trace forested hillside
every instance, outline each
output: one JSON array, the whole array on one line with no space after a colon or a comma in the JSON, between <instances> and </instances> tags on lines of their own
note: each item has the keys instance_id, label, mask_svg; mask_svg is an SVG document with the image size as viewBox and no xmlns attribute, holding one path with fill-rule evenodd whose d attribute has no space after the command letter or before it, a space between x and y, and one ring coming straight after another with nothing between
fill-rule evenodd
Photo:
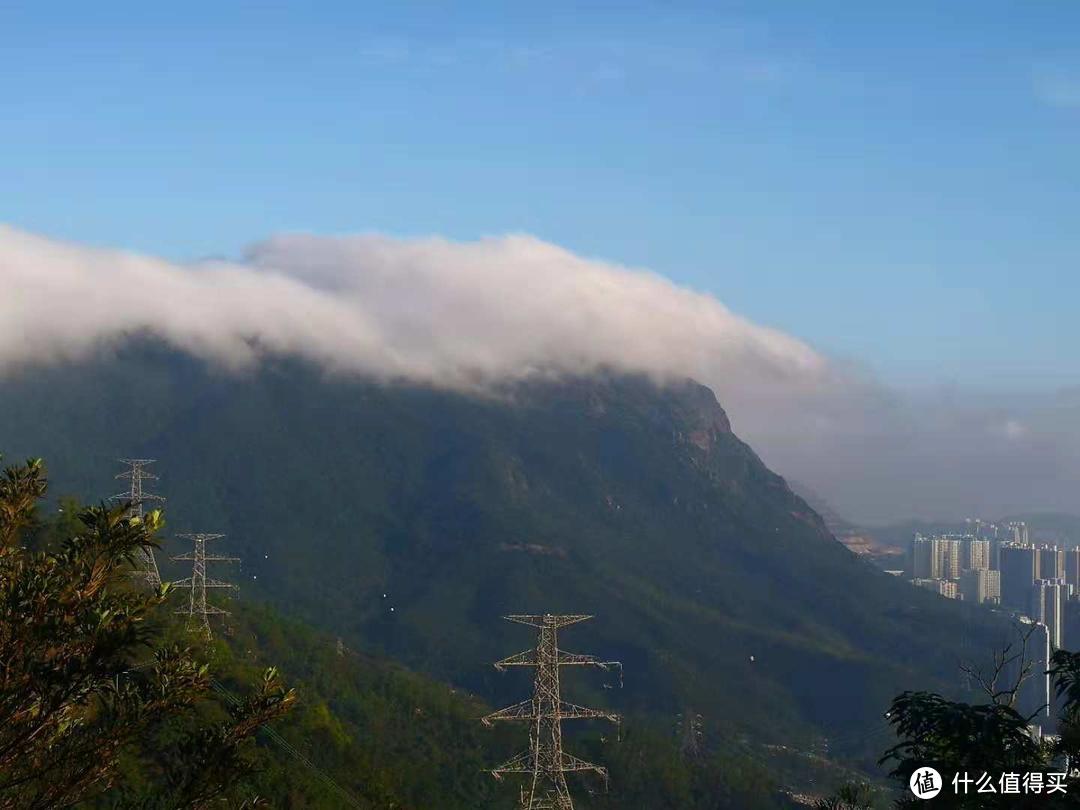
<instances>
[{"instance_id":1,"label":"forested hillside","mask_svg":"<svg viewBox=\"0 0 1080 810\"><path fill-rule=\"evenodd\" d=\"M271 360L245 373L225 372L152 344L136 342L91 363L53 366L7 377L0 392L0 444L9 453L47 456L57 491L87 497L115 488L116 456L156 457L172 531L223 531L222 548L245 558L237 577L244 598L266 601L354 648L392 659L497 704L519 700L528 684L487 664L532 644L530 634L499 619L508 612L588 612L598 618L567 633L564 646L625 663L625 690L604 689L603 679L571 676L566 685L578 701L610 706L665 730L688 708L702 714L707 736L759 741L853 755L871 764L880 747L867 739L894 694L912 686L956 692L955 643L962 635L973 652L998 640L989 615L918 591L856 559L830 536L819 518L735 436L709 390L689 382L661 389L645 379L621 377L541 381L494 394L470 395L332 376L290 359ZM175 540L167 540L166 555L186 550Z\"/></svg>"},{"instance_id":2,"label":"forested hillside","mask_svg":"<svg viewBox=\"0 0 1080 810\"><path fill-rule=\"evenodd\" d=\"M268 664L273 663L299 695L296 709L273 727L300 758L266 734L258 735L261 770L251 785L277 808L334 808L350 806L346 794L366 808L465 810L515 807L517 784L493 780L488 770L528 744L525 726L486 728L477 719L492 708L473 696L352 648L339 648L335 640L269 608L234 604L235 614L204 652L218 681L237 694ZM769 808L789 806L781 791L784 779L754 760L753 751L730 744L694 760L681 756L674 731L630 720L621 732L584 727L580 736L567 724L568 748L609 765L612 775L609 793L597 779L574 780L574 790L584 808ZM177 623L169 633L184 638ZM326 776L344 792L328 784Z\"/></svg>"}]
</instances>

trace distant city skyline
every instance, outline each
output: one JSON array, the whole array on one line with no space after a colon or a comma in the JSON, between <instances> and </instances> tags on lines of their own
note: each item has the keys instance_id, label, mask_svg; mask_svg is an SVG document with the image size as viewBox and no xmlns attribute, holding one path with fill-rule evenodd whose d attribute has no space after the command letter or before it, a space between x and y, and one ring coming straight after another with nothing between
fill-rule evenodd
<instances>
[{"instance_id":1,"label":"distant city skyline","mask_svg":"<svg viewBox=\"0 0 1080 810\"><path fill-rule=\"evenodd\" d=\"M980 521L971 523L972 533L961 534L912 535L905 571L889 570L893 575L906 575L913 585L948 599L960 599L1008 615L1018 634L1014 642L1017 657L1003 664L1005 682L1018 683L1018 708L1025 716L1038 714L1048 730L1054 730L1056 711L1051 703L1052 685L1048 671L1051 652L1075 647L1080 631L1080 602L1077 589L1080 585L1080 542L1076 536L1059 544L1032 542L1030 528L1024 521L1000 525ZM963 662L968 678L981 670ZM1032 668L1024 684L1020 672L1024 665Z\"/></svg>"}]
</instances>

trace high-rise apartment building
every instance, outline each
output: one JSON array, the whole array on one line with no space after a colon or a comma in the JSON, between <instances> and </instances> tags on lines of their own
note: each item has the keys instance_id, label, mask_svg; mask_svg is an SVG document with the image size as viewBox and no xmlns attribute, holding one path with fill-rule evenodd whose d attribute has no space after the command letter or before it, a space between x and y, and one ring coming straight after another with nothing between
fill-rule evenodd
<instances>
[{"instance_id":1,"label":"high-rise apartment building","mask_svg":"<svg viewBox=\"0 0 1080 810\"><path fill-rule=\"evenodd\" d=\"M959 591L957 583L953 581L938 579L928 579L918 578L913 580L914 584L919 587L933 591L946 598L955 599L959 597Z\"/></svg>"},{"instance_id":2,"label":"high-rise apartment building","mask_svg":"<svg viewBox=\"0 0 1080 810\"><path fill-rule=\"evenodd\" d=\"M933 540L920 534L916 534L913 539L910 570L913 579L926 579L935 578L934 567L934 547Z\"/></svg>"},{"instance_id":3,"label":"high-rise apartment building","mask_svg":"<svg viewBox=\"0 0 1080 810\"><path fill-rule=\"evenodd\" d=\"M1039 579L1032 586L1029 614L1032 619L1046 625L1050 640L1053 649L1061 649L1063 645L1063 624L1067 594L1067 585L1062 579Z\"/></svg>"},{"instance_id":4,"label":"high-rise apartment building","mask_svg":"<svg viewBox=\"0 0 1080 810\"><path fill-rule=\"evenodd\" d=\"M1064 575L1067 583L1073 588L1074 592L1080 592L1080 546L1064 549L1063 554L1064 566L1065 570Z\"/></svg>"},{"instance_id":5,"label":"high-rise apartment building","mask_svg":"<svg viewBox=\"0 0 1080 810\"><path fill-rule=\"evenodd\" d=\"M1063 628L1062 637L1069 645L1075 648L1080 637L1080 601L1073 599L1069 599L1064 603Z\"/></svg>"},{"instance_id":6,"label":"high-rise apartment building","mask_svg":"<svg viewBox=\"0 0 1080 810\"><path fill-rule=\"evenodd\" d=\"M987 601L991 601L995 603L1000 603L1001 599L1000 572L994 569L986 570L987 590Z\"/></svg>"},{"instance_id":7,"label":"high-rise apartment building","mask_svg":"<svg viewBox=\"0 0 1080 810\"><path fill-rule=\"evenodd\" d=\"M1029 546L1012 544L1003 544L1000 550L1000 585L1002 605L1020 611L1028 611L1031 591L1035 580L1039 578L1039 559L1038 550Z\"/></svg>"},{"instance_id":8,"label":"high-rise apartment building","mask_svg":"<svg viewBox=\"0 0 1080 810\"><path fill-rule=\"evenodd\" d=\"M963 570L982 570L991 568L991 543L987 540L973 539L962 543L961 566Z\"/></svg>"},{"instance_id":9,"label":"high-rise apartment building","mask_svg":"<svg viewBox=\"0 0 1080 810\"><path fill-rule=\"evenodd\" d=\"M939 559L940 572L939 576L944 579L958 580L962 570L962 541L955 538L935 538L935 553Z\"/></svg>"},{"instance_id":10,"label":"high-rise apartment building","mask_svg":"<svg viewBox=\"0 0 1080 810\"><path fill-rule=\"evenodd\" d=\"M916 533L912 547L912 577L916 579L958 579L963 568L964 555L963 544L959 538L941 537L927 537Z\"/></svg>"},{"instance_id":11,"label":"high-rise apartment building","mask_svg":"<svg viewBox=\"0 0 1080 810\"><path fill-rule=\"evenodd\" d=\"M1010 523L1013 537L1013 542L1017 544L1028 544L1030 541L1029 531L1027 525L1022 522Z\"/></svg>"},{"instance_id":12,"label":"high-rise apartment building","mask_svg":"<svg viewBox=\"0 0 1080 810\"><path fill-rule=\"evenodd\" d=\"M1000 581L999 572L987 569L973 569L962 572L959 584L960 592L964 601L980 604L986 602L998 602L1000 598Z\"/></svg>"},{"instance_id":13,"label":"high-rise apartment building","mask_svg":"<svg viewBox=\"0 0 1080 810\"><path fill-rule=\"evenodd\" d=\"M915 533L912 544L909 569L912 579L960 580L962 572L969 570L996 570L1001 567L995 557L999 554L996 542L971 535L948 535L931 537ZM1026 607L1027 592L1037 573L1037 568L1019 598L1018 608Z\"/></svg>"},{"instance_id":14,"label":"high-rise apartment building","mask_svg":"<svg viewBox=\"0 0 1080 810\"><path fill-rule=\"evenodd\" d=\"M1064 551L1056 546L1044 545L1038 548L1039 562L1039 578L1053 580L1065 578L1065 558Z\"/></svg>"}]
</instances>

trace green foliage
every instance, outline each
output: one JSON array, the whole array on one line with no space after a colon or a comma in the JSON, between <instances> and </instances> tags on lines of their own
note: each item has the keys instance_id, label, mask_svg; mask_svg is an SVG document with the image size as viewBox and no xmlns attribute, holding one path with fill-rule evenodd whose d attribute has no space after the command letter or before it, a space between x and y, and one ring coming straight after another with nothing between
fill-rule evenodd
<instances>
[{"instance_id":1,"label":"green foliage","mask_svg":"<svg viewBox=\"0 0 1080 810\"><path fill-rule=\"evenodd\" d=\"M514 806L517 783L495 781L487 770L527 745L526 728L485 728L479 721L492 707L464 691L432 680L379 657L346 648L339 655L335 640L265 605L236 604L230 632L215 640L209 652L212 667L226 685L247 681L265 660L276 660L301 696L295 711L275 726L283 738L368 808L471 810L479 806L508 810ZM710 749L697 763L679 757L675 736L639 720L631 722L621 736L587 728L576 735L568 723L567 748L610 767L610 791L605 794L599 781L573 778L572 790L581 809L635 807L693 809L767 810L787 806L774 779L749 753ZM260 739L260 769L253 784L280 808L338 808L342 801L302 763L268 739Z\"/></svg>"},{"instance_id":2,"label":"green foliage","mask_svg":"<svg viewBox=\"0 0 1080 810\"><path fill-rule=\"evenodd\" d=\"M886 752L881 762L896 762L890 774L905 786L917 767L932 766L948 781L954 773L993 774L1039 770L1046 764L1046 749L1034 739L1028 730L1028 721L1010 706L997 703L974 705L946 700L939 695L923 692L905 692L894 699L888 715L901 741ZM968 797L971 806L979 806L988 799L985 795ZM912 806L917 806L918 799L911 798Z\"/></svg>"},{"instance_id":3,"label":"green foliage","mask_svg":"<svg viewBox=\"0 0 1080 810\"><path fill-rule=\"evenodd\" d=\"M47 489L47 482L43 465L41 459L31 458L25 464L7 467L0 478L0 555L7 557L17 552L16 545L20 539L21 534L33 521L38 502L44 496Z\"/></svg>"},{"instance_id":4,"label":"green foliage","mask_svg":"<svg viewBox=\"0 0 1080 810\"><path fill-rule=\"evenodd\" d=\"M1072 762L1080 762L1080 653L1058 650L1052 655L1050 671L1055 683L1055 692L1061 707L1061 719L1059 723L1057 754L1070 757Z\"/></svg>"},{"instance_id":5,"label":"green foliage","mask_svg":"<svg viewBox=\"0 0 1080 810\"><path fill-rule=\"evenodd\" d=\"M211 664L226 687L246 681L267 660L277 661L302 696L295 712L278 725L279 735L366 806L409 808L443 807L454 810L493 805L499 789L484 768L510 749L508 735L486 731L477 719L489 709L477 699L381 659L345 648L340 655L334 640L265 606L236 605L228 634L213 643ZM268 739L262 739L263 768L256 778L260 793L273 797L280 808L341 807L340 800L301 762Z\"/></svg>"},{"instance_id":6,"label":"green foliage","mask_svg":"<svg viewBox=\"0 0 1080 810\"><path fill-rule=\"evenodd\" d=\"M908 684L943 691L955 682L951 650L962 634L974 650L996 644L999 632L989 612L943 600L874 570L831 539L815 515L731 431L711 392L690 383L661 389L642 379L615 377L524 385L497 399L333 377L293 360L272 359L243 377L220 374L185 356L138 343L111 360L11 377L0 394L0 420L14 440L47 449L66 470L64 492L85 493L106 485L117 449L157 458L177 530L212 528L229 534L228 549L244 558L244 597L263 599L333 635L501 704L519 698L522 683L484 668L530 641L498 620L502 613L558 611L596 613L598 620L566 639L569 645L626 663L627 681L617 709L663 724L688 704L720 726L806 749L824 736L860 741L892 697ZM567 685L582 702L603 702L612 696L585 680ZM874 761L877 747L861 742L828 750ZM141 386L137 403L122 395L135 379Z\"/></svg>"},{"instance_id":7,"label":"green foliage","mask_svg":"<svg viewBox=\"0 0 1080 810\"><path fill-rule=\"evenodd\" d=\"M831 796L819 800L815 805L815 810L872 810L876 805L878 792L868 784L862 783L850 783L842 786Z\"/></svg>"},{"instance_id":8,"label":"green foliage","mask_svg":"<svg viewBox=\"0 0 1080 810\"><path fill-rule=\"evenodd\" d=\"M9 551L12 564L46 566L56 577L72 567L106 595L115 627L135 628L136 645L113 643L114 660L102 669L102 680L145 685L176 702L177 710L136 722L138 702L107 727L98 722L92 707L106 705L103 698L88 696L74 712L87 719L86 738L101 766L95 781L79 795L81 807L154 810L205 806L219 800L231 807L253 807L252 796L265 796L280 808L339 808L344 800L322 777L328 776L366 807L459 810L513 807L517 786L494 781L487 770L527 744L526 729L487 729L478 722L492 707L459 688L439 683L380 657L353 650L266 605L236 604L228 628L209 643L197 639L199 666L186 648L194 642L179 618L172 616L169 592L153 594L132 587L127 561L161 529L161 515L153 512L141 523L124 518L123 507L77 510L72 503L44 514L27 501L18 513L27 533L43 551ZM640 719L631 720L622 736L567 732L568 746L611 766L612 791L603 794L596 782L573 780L579 807L761 808L786 807L774 781L750 754L711 747L693 763L679 757L675 736ZM290 751L256 728L259 721L279 712L294 694L281 691L276 673L265 674L267 662L276 661L301 695L294 709L275 723ZM262 687L239 708L207 698L211 682L228 691L261 679ZM13 603L3 626L8 629L27 608L25 601ZM3 807L42 806L13 800ZM45 802L63 804L54 791ZM314 772L293 751L317 765ZM59 629L43 624L54 637Z\"/></svg>"},{"instance_id":9,"label":"green foliage","mask_svg":"<svg viewBox=\"0 0 1080 810\"><path fill-rule=\"evenodd\" d=\"M1003 808L1032 807L1063 808L1080 806L1080 793L1075 777L1068 778L1066 792L1028 794L953 793L951 782L953 774L981 775L987 773L996 781L1003 773L1024 774L1031 772L1044 773L1044 783L1049 783L1049 773L1065 773L1067 764L1080 761L1080 654L1059 649L1053 654L1049 671L1059 701L1058 734L1048 741L1038 741L1029 731L1028 720L1013 709L1008 700L994 700L982 705L961 704L927 692L905 692L894 699L889 717L901 741L886 752L881 762L894 762L891 774L904 787L917 769L928 766L939 771L947 785L934 801L936 806L954 808ZM921 800L906 794L896 802L899 807L920 807Z\"/></svg>"},{"instance_id":10,"label":"green foliage","mask_svg":"<svg viewBox=\"0 0 1080 810\"><path fill-rule=\"evenodd\" d=\"M647 807L659 810L681 810L685 808L744 808L748 810L763 810L787 806L775 776L760 759L748 752L713 745L691 761L682 756L671 734L639 722L627 727L620 737L603 745L584 746L589 759L603 762L609 769L611 776L609 790L591 797L584 807L610 809L630 807Z\"/></svg>"},{"instance_id":11,"label":"green foliage","mask_svg":"<svg viewBox=\"0 0 1080 810\"><path fill-rule=\"evenodd\" d=\"M19 810L66 807L104 794L118 783L122 761L146 755L142 747L161 728L190 716L209 688L208 671L182 646L155 647L155 633L148 619L167 596L167 587L151 593L130 587L133 556L152 546L163 521L157 511L140 518L127 516L127 506L89 508L79 515L79 530L65 537L59 547L33 552L23 547L24 533L31 528L48 483L40 460L8 468L0 479L0 808ZM294 699L271 671L257 692L222 723L195 729L175 747L173 760L154 789L165 808L203 808L228 798L249 768L242 747L257 727L286 712Z\"/></svg>"}]
</instances>

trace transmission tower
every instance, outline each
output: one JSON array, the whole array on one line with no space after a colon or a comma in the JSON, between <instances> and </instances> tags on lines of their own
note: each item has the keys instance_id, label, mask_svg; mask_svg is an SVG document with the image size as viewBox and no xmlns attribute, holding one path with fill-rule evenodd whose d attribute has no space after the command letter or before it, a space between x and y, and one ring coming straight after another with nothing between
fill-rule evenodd
<instances>
[{"instance_id":1,"label":"transmission tower","mask_svg":"<svg viewBox=\"0 0 1080 810\"><path fill-rule=\"evenodd\" d=\"M569 653L559 649L557 635L559 629L590 619L589 615L512 615L504 617L507 621L539 628L537 647L495 663L496 670L503 671L509 667L534 667L536 671L533 698L488 715L481 720L486 726L505 719L530 723L530 749L493 770L491 774L500 780L504 774L527 774L528 782L521 790L521 809L526 810L574 810L565 776L567 772L592 771L607 780L607 770L562 751L562 720L599 718L619 723L619 716L606 711L579 706L562 700L560 690L560 669L564 666L593 666L606 670L622 666L617 662L602 661L592 656Z\"/></svg>"},{"instance_id":2,"label":"transmission tower","mask_svg":"<svg viewBox=\"0 0 1080 810\"><path fill-rule=\"evenodd\" d=\"M206 590L211 589L237 589L233 583L206 577L206 565L210 562L240 562L238 557L218 555L207 555L205 543L225 536L221 534L196 533L179 535L180 538L188 539L193 542L193 551L183 555L172 557L172 561L191 561L193 565L193 572L191 577L173 583L173 587L190 589L189 607L176 609L176 613L188 615L188 629L205 633L208 639L211 635L209 620L210 615L229 615L227 611L207 603Z\"/></svg>"},{"instance_id":3,"label":"transmission tower","mask_svg":"<svg viewBox=\"0 0 1080 810\"><path fill-rule=\"evenodd\" d=\"M679 715L676 729L680 747L680 752L685 759L696 760L700 757L703 734L703 719L701 715L688 708L683 714Z\"/></svg>"},{"instance_id":4,"label":"transmission tower","mask_svg":"<svg viewBox=\"0 0 1080 810\"><path fill-rule=\"evenodd\" d=\"M113 500L130 503L128 516L143 518L145 502L150 501L164 502L164 497L146 492L143 485L143 481L156 481L159 477L147 471L147 467L155 461L154 459L118 459L119 463L127 465L128 469L114 476L118 479L128 479L130 483L128 492L113 496ZM140 549L136 557L134 575L144 579L153 589L161 586L161 580L157 564L152 548L145 547Z\"/></svg>"}]
</instances>

